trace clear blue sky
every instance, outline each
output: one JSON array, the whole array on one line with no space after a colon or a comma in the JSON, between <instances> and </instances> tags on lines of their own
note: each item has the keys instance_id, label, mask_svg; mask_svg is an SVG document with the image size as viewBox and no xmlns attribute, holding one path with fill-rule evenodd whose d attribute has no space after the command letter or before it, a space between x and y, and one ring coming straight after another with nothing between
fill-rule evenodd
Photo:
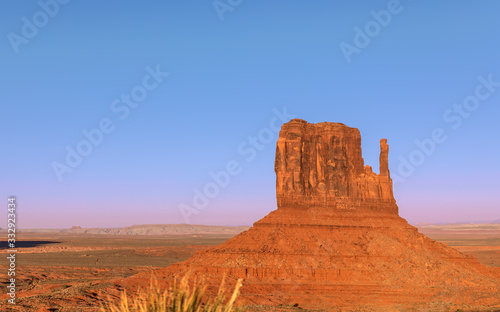
<instances>
[{"instance_id":1,"label":"clear blue sky","mask_svg":"<svg viewBox=\"0 0 500 312\"><path fill-rule=\"evenodd\" d=\"M9 1L0 3L1 134L0 194L7 208L7 195L18 196L18 227L121 226L150 223L181 223L235 225L251 224L276 208L274 162L277 133L267 129L271 121L280 127L282 121L275 118L277 110L311 122L336 121L361 130L364 160L378 172L379 139L388 138L391 173L405 179L394 186L400 214L411 222L452 222L500 219L500 185L499 146L500 86L500 43L498 38L500 2L494 1L471 2L385 1L220 1L215 4L209 1L71 1L66 4L48 0L34 1ZM73 167L66 165L67 147L88 151L82 131L97 128L102 121L107 132L94 137L99 143ZM419 152L415 140L429 139L438 127L446 138L427 155ZM237 162L227 186L214 190L210 172L216 173ZM214 196L193 206L194 188L202 190L207 186ZM184 218L180 210L183 203L198 213ZM65 166L73 171L60 173L58 178L53 164ZM127 105L122 97L135 92L136 100ZM401 164L413 157L413 173ZM454 111L454 104L461 105L465 102L469 110ZM249 140L249 135L257 137L255 148Z\"/></svg>"}]
</instances>

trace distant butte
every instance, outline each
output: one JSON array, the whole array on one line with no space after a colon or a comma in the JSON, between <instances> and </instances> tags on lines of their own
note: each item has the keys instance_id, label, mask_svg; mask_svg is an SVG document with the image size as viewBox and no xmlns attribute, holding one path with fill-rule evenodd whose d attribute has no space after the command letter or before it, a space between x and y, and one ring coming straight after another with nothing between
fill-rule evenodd
<instances>
[{"instance_id":1,"label":"distant butte","mask_svg":"<svg viewBox=\"0 0 500 312\"><path fill-rule=\"evenodd\" d=\"M475 259L421 234L398 215L398 208L394 198L388 163L389 148L385 139L380 141L380 174L373 173L371 166L365 166L361 151L361 138L359 130L340 123L325 123L311 124L295 118L282 126L277 144L275 165L277 202L278 208L254 224L251 228L220 245L197 253L191 258L156 272L166 283L188 271L197 276L203 276L213 292L217 290L222 277L226 275L231 282L240 277L244 279L240 300L242 304L280 305L296 304L304 308L339 308L356 309L363 307L382 311L403 310L417 307L426 311L439 311L461 308L472 309L478 307L500 307L500 275L498 271L482 265ZM123 285L148 285L149 275L142 273L122 281Z\"/></svg>"}]
</instances>

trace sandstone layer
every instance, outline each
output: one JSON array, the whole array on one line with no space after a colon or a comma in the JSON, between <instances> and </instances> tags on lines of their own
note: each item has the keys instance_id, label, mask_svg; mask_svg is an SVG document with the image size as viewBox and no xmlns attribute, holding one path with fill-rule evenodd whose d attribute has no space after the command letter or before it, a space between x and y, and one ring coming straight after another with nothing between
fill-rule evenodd
<instances>
[{"instance_id":1,"label":"sandstone layer","mask_svg":"<svg viewBox=\"0 0 500 312\"><path fill-rule=\"evenodd\" d=\"M389 148L385 139L381 140L380 171L377 175L370 166L365 166L361 151L361 138L359 130L337 123L311 124L295 118L282 126L277 144L275 165L277 202L278 208L257 222L252 227L217 247L198 252L192 258L156 272L167 283L175 277L189 272L198 277L203 276L213 292L224 275L230 280L244 278L240 302L246 304L282 305L295 304L307 308L355 308L371 306L375 309L386 310L424 306L428 310L440 310L452 307L500 307L500 273L482 265L477 260L441 243L436 242L421 234L398 215L398 208L394 198L388 163ZM149 276L141 274L125 280L122 284L133 285L148 281Z\"/></svg>"},{"instance_id":2,"label":"sandstone layer","mask_svg":"<svg viewBox=\"0 0 500 312\"><path fill-rule=\"evenodd\" d=\"M322 207L326 209L358 209L379 211L383 210L397 214L398 210L392 191L392 184L388 167L388 145L385 139L381 140L380 169L380 174L373 173L371 166L364 166L361 150L361 137L358 129L351 128L339 123L328 123L310 124L302 120L297 119L283 125L277 144L275 165L276 179L276 188L278 208L307 209L311 207Z\"/></svg>"}]
</instances>

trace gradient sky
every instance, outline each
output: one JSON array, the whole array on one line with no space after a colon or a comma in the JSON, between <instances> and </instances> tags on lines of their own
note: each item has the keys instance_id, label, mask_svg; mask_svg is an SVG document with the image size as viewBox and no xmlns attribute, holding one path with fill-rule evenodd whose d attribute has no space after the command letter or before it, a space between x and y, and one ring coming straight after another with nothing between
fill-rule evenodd
<instances>
[{"instance_id":1,"label":"gradient sky","mask_svg":"<svg viewBox=\"0 0 500 312\"><path fill-rule=\"evenodd\" d=\"M219 14L211 1L71 1L66 4L45 0L47 14L37 1L7 1L0 3L0 55L1 132L0 195L7 211L7 195L17 195L19 228L111 227L153 223L183 223L225 225L250 225L276 208L274 158L277 133L268 129L271 122L279 126L284 122L276 118L276 110L311 122L336 121L361 130L364 161L378 172L379 140L387 137L390 148L389 163L391 173L405 179L395 183L395 195L402 216L412 223L500 220L500 173L499 160L500 110L500 82L499 1L460 1L433 3L426 1L289 1L216 1ZM113 127L71 173L64 173L60 182L53 168L54 161L64 165L68 146L74 149L86 138L81 131L97 128L102 120L111 122ZM212 181L210 172L217 173L236 162L240 171L197 214L185 219L178 208L182 204L193 206L194 189L201 190ZM429 139L438 127L447 138L426 155L419 151L415 140ZM126 104L119 99L133 91L146 98L125 116ZM259 137L265 139L251 155L249 136ZM168 77L147 78L148 69L169 73ZM461 105L465 101L472 111L454 112L454 104ZM346 58L341 46L358 49ZM413 157L414 167L411 173L403 164ZM140 93L145 78L150 91ZM0 215L4 228L6 211ZM366 32L374 36L367 43ZM494 82L483 88L488 78Z\"/></svg>"}]
</instances>

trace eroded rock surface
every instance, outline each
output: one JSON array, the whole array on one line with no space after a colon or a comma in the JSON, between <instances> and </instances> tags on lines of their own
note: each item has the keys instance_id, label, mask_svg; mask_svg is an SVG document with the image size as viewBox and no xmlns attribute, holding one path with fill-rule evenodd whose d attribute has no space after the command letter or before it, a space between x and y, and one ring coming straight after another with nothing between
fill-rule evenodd
<instances>
[{"instance_id":1,"label":"eroded rock surface","mask_svg":"<svg viewBox=\"0 0 500 312\"><path fill-rule=\"evenodd\" d=\"M381 140L380 168L380 174L373 173L371 166L365 166L361 151L361 137L358 129L348 127L340 123L327 123L311 124L299 119L295 119L283 125L277 144L275 165L278 208L307 208L313 206L335 209L363 209L386 210L397 214L398 210L392 192L392 182L388 168L388 149L387 140Z\"/></svg>"}]
</instances>

